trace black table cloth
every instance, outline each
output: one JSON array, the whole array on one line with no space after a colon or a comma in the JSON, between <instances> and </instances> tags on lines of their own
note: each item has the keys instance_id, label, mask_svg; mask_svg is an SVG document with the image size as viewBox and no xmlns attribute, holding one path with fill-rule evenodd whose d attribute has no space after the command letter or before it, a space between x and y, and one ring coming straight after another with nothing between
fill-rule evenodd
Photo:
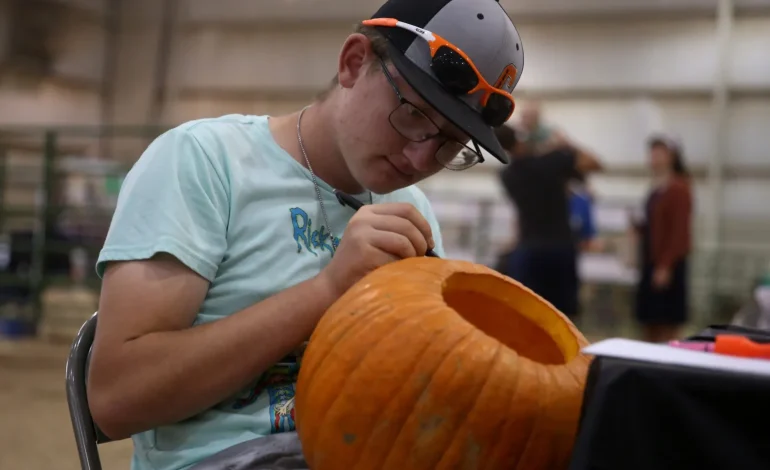
<instances>
[{"instance_id":1,"label":"black table cloth","mask_svg":"<svg viewBox=\"0 0 770 470\"><path fill-rule=\"evenodd\" d=\"M586 387L579 431L576 441L570 470L756 470L770 470L770 373L707 368L635 358L596 355L590 368Z\"/></svg>"}]
</instances>

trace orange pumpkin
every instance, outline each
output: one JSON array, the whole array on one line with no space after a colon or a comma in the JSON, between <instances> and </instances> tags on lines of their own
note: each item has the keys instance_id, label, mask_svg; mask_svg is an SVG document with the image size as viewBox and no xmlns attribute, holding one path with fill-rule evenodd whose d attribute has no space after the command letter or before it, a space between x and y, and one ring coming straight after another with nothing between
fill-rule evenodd
<instances>
[{"instance_id":1,"label":"orange pumpkin","mask_svg":"<svg viewBox=\"0 0 770 470\"><path fill-rule=\"evenodd\" d=\"M309 467L314 470L396 469L401 470L466 469L566 469L575 437L589 359L579 351L589 343L564 315L519 283L479 264L431 258L413 258L381 267L355 285L327 311L314 332L303 357L297 385L295 408L297 429Z\"/></svg>"}]
</instances>

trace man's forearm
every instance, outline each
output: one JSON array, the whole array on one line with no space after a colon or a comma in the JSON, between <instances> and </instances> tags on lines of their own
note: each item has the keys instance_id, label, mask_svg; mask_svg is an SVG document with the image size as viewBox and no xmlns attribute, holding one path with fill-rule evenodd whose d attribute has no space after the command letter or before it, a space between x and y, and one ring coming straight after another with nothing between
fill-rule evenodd
<instances>
[{"instance_id":1,"label":"man's forearm","mask_svg":"<svg viewBox=\"0 0 770 470\"><path fill-rule=\"evenodd\" d=\"M90 376L89 399L95 420L105 433L115 440L162 425L181 421L207 409L232 396L308 338L323 313L335 300L320 278L314 278L218 321L178 331L152 333L129 341L111 351L109 358L103 358L102 373Z\"/></svg>"}]
</instances>

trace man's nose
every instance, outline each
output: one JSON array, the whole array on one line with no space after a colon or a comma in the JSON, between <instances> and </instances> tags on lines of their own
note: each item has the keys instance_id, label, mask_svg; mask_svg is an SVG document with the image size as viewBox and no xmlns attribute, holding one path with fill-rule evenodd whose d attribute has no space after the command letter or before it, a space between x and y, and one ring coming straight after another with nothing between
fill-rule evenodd
<instances>
[{"instance_id":1,"label":"man's nose","mask_svg":"<svg viewBox=\"0 0 770 470\"><path fill-rule=\"evenodd\" d=\"M438 150L442 144L438 139L429 139L423 142L410 142L404 147L403 154L409 161L414 168L421 172L429 172L436 168L438 163L435 157Z\"/></svg>"}]
</instances>

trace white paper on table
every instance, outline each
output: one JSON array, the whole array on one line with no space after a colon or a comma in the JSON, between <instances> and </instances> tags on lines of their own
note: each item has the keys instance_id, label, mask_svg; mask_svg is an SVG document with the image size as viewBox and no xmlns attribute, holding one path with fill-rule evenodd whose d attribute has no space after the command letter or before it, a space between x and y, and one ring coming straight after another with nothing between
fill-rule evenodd
<instances>
[{"instance_id":1,"label":"white paper on table","mask_svg":"<svg viewBox=\"0 0 770 470\"><path fill-rule=\"evenodd\" d=\"M613 338L598 342L582 349L585 354L597 356L618 358L689 367L766 376L770 377L770 361L759 359L743 358L712 353L689 350L670 346L620 338Z\"/></svg>"}]
</instances>

